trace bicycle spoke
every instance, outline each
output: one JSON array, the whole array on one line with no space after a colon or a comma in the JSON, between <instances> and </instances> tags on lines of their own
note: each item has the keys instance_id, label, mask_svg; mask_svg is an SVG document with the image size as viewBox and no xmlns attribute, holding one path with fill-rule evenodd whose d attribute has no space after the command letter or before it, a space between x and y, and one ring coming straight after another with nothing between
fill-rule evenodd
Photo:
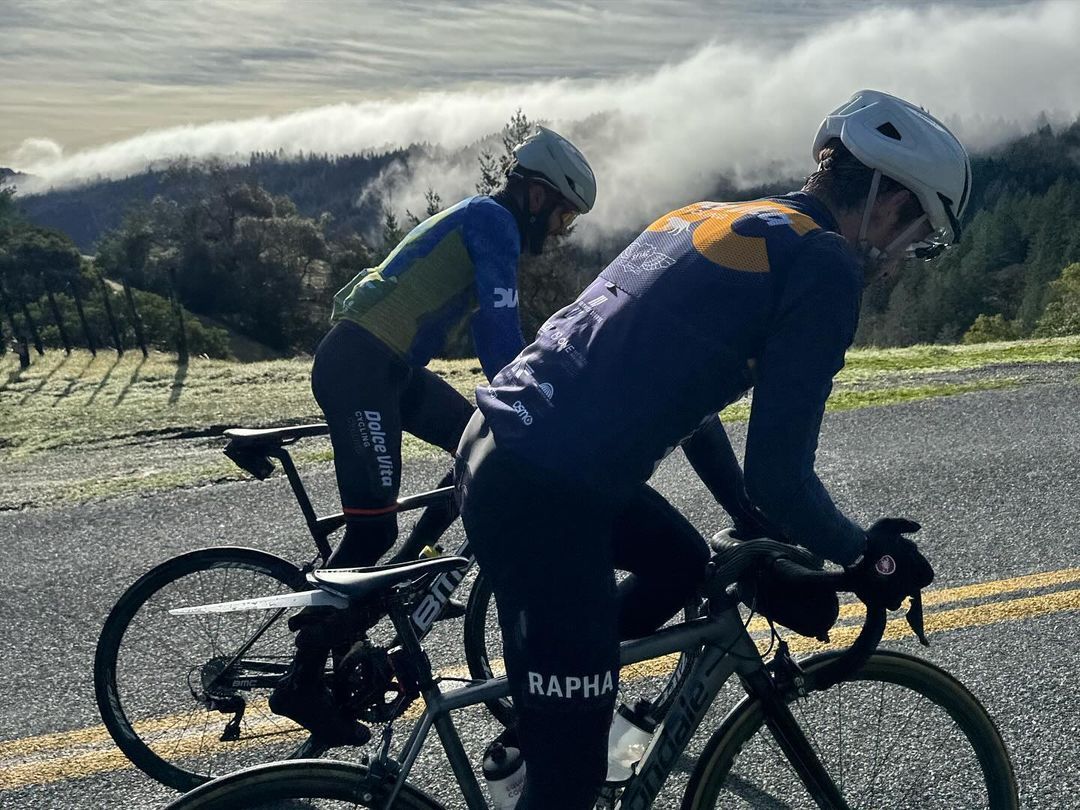
<instances>
[{"instance_id":1,"label":"bicycle spoke","mask_svg":"<svg viewBox=\"0 0 1080 810\"><path fill-rule=\"evenodd\" d=\"M166 572L161 583L141 598L122 632L115 653L115 695L132 743L123 749L154 776L164 781L185 773L204 777L291 755L301 743L298 725L270 713L265 700L277 673L283 673L292 655L292 635L286 624L290 610L215 613L173 616L169 609L251 598L292 591L293 575L286 563L276 564L280 578L258 562L258 552L236 551L236 562L228 550L206 553L207 564L177 571L171 580ZM239 717L235 739L221 740L228 724Z\"/></svg>"},{"instance_id":2,"label":"bicycle spoke","mask_svg":"<svg viewBox=\"0 0 1080 810\"><path fill-rule=\"evenodd\" d=\"M883 657L878 672L909 674L901 680L864 673L835 687L798 699L791 709L805 737L816 752L829 751L832 765L821 759L852 810L928 810L933 807L1014 808L1008 799L993 803L989 779L1012 774L1007 764L986 771L983 755L1002 761L1002 748L986 750L987 733L981 725L974 733L965 726L976 714L969 699L955 697L962 689L917 659ZM694 808L808 808L816 806L794 766L789 762L759 713L752 722L734 722L726 747L714 750L712 764L729 763L722 781L708 782Z\"/></svg>"}]
</instances>

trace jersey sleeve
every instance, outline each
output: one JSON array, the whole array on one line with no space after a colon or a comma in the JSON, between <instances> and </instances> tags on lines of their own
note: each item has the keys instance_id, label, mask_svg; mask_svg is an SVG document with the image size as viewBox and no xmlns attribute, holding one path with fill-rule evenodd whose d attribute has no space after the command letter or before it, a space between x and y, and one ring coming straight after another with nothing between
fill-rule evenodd
<instances>
[{"instance_id":1,"label":"jersey sleeve","mask_svg":"<svg viewBox=\"0 0 1080 810\"><path fill-rule=\"evenodd\" d=\"M486 204L473 204L470 208L463 229L464 242L475 268L475 285L478 308L472 319L472 332L477 355L486 376L490 380L523 350L525 344L520 324L518 305L517 269L520 252L520 239L517 226L510 213L490 199Z\"/></svg>"},{"instance_id":2,"label":"jersey sleeve","mask_svg":"<svg viewBox=\"0 0 1080 810\"><path fill-rule=\"evenodd\" d=\"M863 530L840 512L814 470L819 431L834 375L844 366L844 354L854 339L862 288L861 272L851 256L838 245L830 244L833 235L811 238L800 257L792 265L767 338L757 364L744 464L747 491L752 502L792 540L839 564L851 563L862 552L865 542Z\"/></svg>"},{"instance_id":3,"label":"jersey sleeve","mask_svg":"<svg viewBox=\"0 0 1080 810\"><path fill-rule=\"evenodd\" d=\"M731 517L738 519L749 505L745 489L742 471L723 425L716 414L705 420L681 445L687 459L699 477L716 500Z\"/></svg>"}]
</instances>

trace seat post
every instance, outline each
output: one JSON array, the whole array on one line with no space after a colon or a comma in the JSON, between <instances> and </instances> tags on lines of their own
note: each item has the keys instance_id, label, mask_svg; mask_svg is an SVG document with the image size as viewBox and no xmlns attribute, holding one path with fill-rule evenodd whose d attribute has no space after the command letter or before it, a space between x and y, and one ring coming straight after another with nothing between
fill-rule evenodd
<instances>
[{"instance_id":1,"label":"seat post","mask_svg":"<svg viewBox=\"0 0 1080 810\"><path fill-rule=\"evenodd\" d=\"M417 635L411 616L410 602L401 600L401 591L395 587L388 606L388 615L396 632L397 639L407 654L409 660L416 668L417 683L421 693L426 695L428 690L437 688L430 661ZM409 585L401 587L408 589L415 586Z\"/></svg>"},{"instance_id":2,"label":"seat post","mask_svg":"<svg viewBox=\"0 0 1080 810\"><path fill-rule=\"evenodd\" d=\"M328 560L332 551L324 533L319 530L318 519L299 474L287 450L281 447L266 451L268 455L278 460L284 470L317 548L324 561Z\"/></svg>"}]
</instances>

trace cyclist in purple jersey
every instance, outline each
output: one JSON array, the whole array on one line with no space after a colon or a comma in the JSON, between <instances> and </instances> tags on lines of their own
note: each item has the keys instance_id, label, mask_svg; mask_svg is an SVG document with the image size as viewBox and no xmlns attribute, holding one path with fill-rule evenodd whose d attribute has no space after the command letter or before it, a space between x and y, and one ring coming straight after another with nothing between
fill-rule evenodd
<instances>
[{"instance_id":1,"label":"cyclist in purple jersey","mask_svg":"<svg viewBox=\"0 0 1080 810\"><path fill-rule=\"evenodd\" d=\"M464 326L471 327L477 355L489 379L525 345L518 316L517 265L522 250L540 254L548 237L563 233L578 215L590 211L595 201L596 181L589 164L572 143L549 129L541 128L516 148L505 186L493 194L471 197L419 223L377 267L364 269L335 295L331 329L315 352L311 389L326 417L334 452L335 469L346 523L344 536L326 564L332 568L373 565L397 540L397 499L401 473L401 439L404 430L452 454L474 409L470 402L425 365L445 348L448 336ZM330 745L361 741L366 731L336 709L321 676L335 633L318 612L308 611L298 618L306 624L295 635L298 651L288 674L270 697L271 709L300 723ZM456 510L431 508L420 517L411 540L420 545L434 541L456 517Z\"/></svg>"},{"instance_id":2,"label":"cyclist in purple jersey","mask_svg":"<svg viewBox=\"0 0 1080 810\"><path fill-rule=\"evenodd\" d=\"M528 777L518 810L589 808L604 777L606 732L618 686L618 640L649 632L675 613L702 577L707 544L645 481L663 456L679 445L742 532L769 534L802 544L836 563L855 568L863 592L891 607L930 582L934 572L906 534L919 528L910 521L886 519L864 530L839 511L813 470L825 402L855 333L864 280L893 269L908 249L927 256L956 241L970 190L970 161L962 145L943 125L920 108L883 93L862 90L823 121L812 148L818 168L800 192L744 203L702 202L671 212L650 225L575 301L548 319L532 344L477 393L478 408L459 446L457 477L463 521L473 549L495 592ZM716 413L752 387L754 391L742 470ZM652 554L643 551L639 525L654 526ZM617 587L612 567L632 571Z\"/></svg>"}]
</instances>

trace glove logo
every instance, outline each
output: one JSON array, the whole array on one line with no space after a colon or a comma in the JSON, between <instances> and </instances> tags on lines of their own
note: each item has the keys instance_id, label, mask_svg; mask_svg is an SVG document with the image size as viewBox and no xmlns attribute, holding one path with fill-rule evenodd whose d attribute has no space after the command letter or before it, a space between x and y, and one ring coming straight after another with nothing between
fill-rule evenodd
<instances>
[{"instance_id":1,"label":"glove logo","mask_svg":"<svg viewBox=\"0 0 1080 810\"><path fill-rule=\"evenodd\" d=\"M896 570L897 566L895 560L891 555L885 554L878 559L874 564L874 568L877 573L884 576L892 575Z\"/></svg>"}]
</instances>

